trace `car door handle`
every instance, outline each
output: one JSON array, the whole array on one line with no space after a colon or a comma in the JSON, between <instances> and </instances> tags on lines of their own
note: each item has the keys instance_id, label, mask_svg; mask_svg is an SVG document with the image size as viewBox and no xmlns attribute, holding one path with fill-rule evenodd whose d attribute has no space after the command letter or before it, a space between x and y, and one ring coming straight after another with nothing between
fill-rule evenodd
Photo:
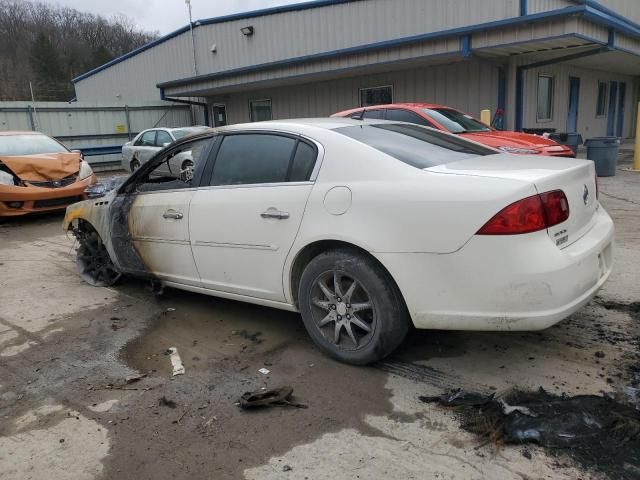
<instances>
[{"instance_id":1,"label":"car door handle","mask_svg":"<svg viewBox=\"0 0 640 480\"><path fill-rule=\"evenodd\" d=\"M261 217L267 219L271 218L281 220L288 219L291 215L287 212L280 211L274 208L270 208L264 212L260 214Z\"/></svg>"},{"instance_id":2,"label":"car door handle","mask_svg":"<svg viewBox=\"0 0 640 480\"><path fill-rule=\"evenodd\" d=\"M163 218L168 219L181 219L183 218L183 214L181 212L172 209L166 210L163 215Z\"/></svg>"}]
</instances>

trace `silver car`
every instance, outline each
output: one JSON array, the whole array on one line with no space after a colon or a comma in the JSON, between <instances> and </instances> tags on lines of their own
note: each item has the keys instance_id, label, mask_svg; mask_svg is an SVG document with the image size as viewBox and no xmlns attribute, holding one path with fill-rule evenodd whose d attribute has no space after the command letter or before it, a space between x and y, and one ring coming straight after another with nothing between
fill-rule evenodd
<instances>
[{"instance_id":1,"label":"silver car","mask_svg":"<svg viewBox=\"0 0 640 480\"><path fill-rule=\"evenodd\" d=\"M154 128L145 130L141 132L131 141L124 144L122 148L122 166L124 170L131 172L136 170L144 163L154 156L157 152L182 138L192 134L204 131L210 127L202 126L195 126L191 127L169 128ZM193 161L185 151L184 154L174 158L175 165L170 165L174 171L183 171L193 166Z\"/></svg>"}]
</instances>

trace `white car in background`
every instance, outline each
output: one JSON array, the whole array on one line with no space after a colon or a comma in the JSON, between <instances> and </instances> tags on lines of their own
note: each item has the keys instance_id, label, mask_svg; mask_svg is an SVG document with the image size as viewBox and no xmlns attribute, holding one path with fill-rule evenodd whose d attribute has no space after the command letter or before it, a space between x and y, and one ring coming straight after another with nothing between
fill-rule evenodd
<instances>
[{"instance_id":1,"label":"white car in background","mask_svg":"<svg viewBox=\"0 0 640 480\"><path fill-rule=\"evenodd\" d=\"M614 223L598 201L594 163L586 160L506 154L442 131L407 123L330 118L264 122L223 127L177 142L137 170L122 186L103 197L68 206L63 226L79 239L77 263L81 276L95 286L113 285L123 273L148 278L158 286L162 285L299 312L311 337L322 350L345 363L366 364L387 356L401 343L411 324L422 329L478 330L539 330L553 325L584 306L610 276ZM163 165L184 151L192 152L195 168L191 180L158 174Z\"/></svg>"},{"instance_id":2,"label":"white car in background","mask_svg":"<svg viewBox=\"0 0 640 480\"><path fill-rule=\"evenodd\" d=\"M147 161L162 149L187 136L206 130L209 127L203 126L194 126L192 127L168 128L154 128L145 130L141 132L131 141L124 144L122 150L122 159L121 163L124 170L131 172L136 170ZM193 164L192 160L187 154L175 159L176 163L168 166L173 167L174 171L179 170L184 170Z\"/></svg>"}]
</instances>

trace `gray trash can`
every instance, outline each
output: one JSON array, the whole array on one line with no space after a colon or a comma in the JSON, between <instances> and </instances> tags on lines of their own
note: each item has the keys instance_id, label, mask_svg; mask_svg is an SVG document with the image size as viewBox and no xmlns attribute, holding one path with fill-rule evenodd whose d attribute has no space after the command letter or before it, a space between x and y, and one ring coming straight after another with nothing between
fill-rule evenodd
<instances>
[{"instance_id":1,"label":"gray trash can","mask_svg":"<svg viewBox=\"0 0 640 480\"><path fill-rule=\"evenodd\" d=\"M616 137L598 137L585 140L585 145L587 148L587 158L594 161L597 176L602 177L615 176L616 172L618 155L620 140Z\"/></svg>"},{"instance_id":2,"label":"gray trash can","mask_svg":"<svg viewBox=\"0 0 640 480\"><path fill-rule=\"evenodd\" d=\"M577 133L561 133L551 133L548 138L560 144L565 145L569 147L573 150L574 154L577 154L578 146L582 145L583 141L582 136Z\"/></svg>"}]
</instances>

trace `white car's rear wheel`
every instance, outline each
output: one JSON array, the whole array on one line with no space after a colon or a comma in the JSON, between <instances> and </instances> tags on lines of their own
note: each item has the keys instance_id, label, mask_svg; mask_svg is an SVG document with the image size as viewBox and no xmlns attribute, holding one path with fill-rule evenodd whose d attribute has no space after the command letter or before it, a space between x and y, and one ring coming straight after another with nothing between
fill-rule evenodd
<instances>
[{"instance_id":1,"label":"white car's rear wheel","mask_svg":"<svg viewBox=\"0 0 640 480\"><path fill-rule=\"evenodd\" d=\"M306 329L316 344L324 351L340 361L359 365L371 363L386 357L401 343L407 333L409 322L405 306L396 285L385 270L373 260L355 250L344 249L325 252L312 259L303 272L299 289L299 305Z\"/></svg>"}]
</instances>

